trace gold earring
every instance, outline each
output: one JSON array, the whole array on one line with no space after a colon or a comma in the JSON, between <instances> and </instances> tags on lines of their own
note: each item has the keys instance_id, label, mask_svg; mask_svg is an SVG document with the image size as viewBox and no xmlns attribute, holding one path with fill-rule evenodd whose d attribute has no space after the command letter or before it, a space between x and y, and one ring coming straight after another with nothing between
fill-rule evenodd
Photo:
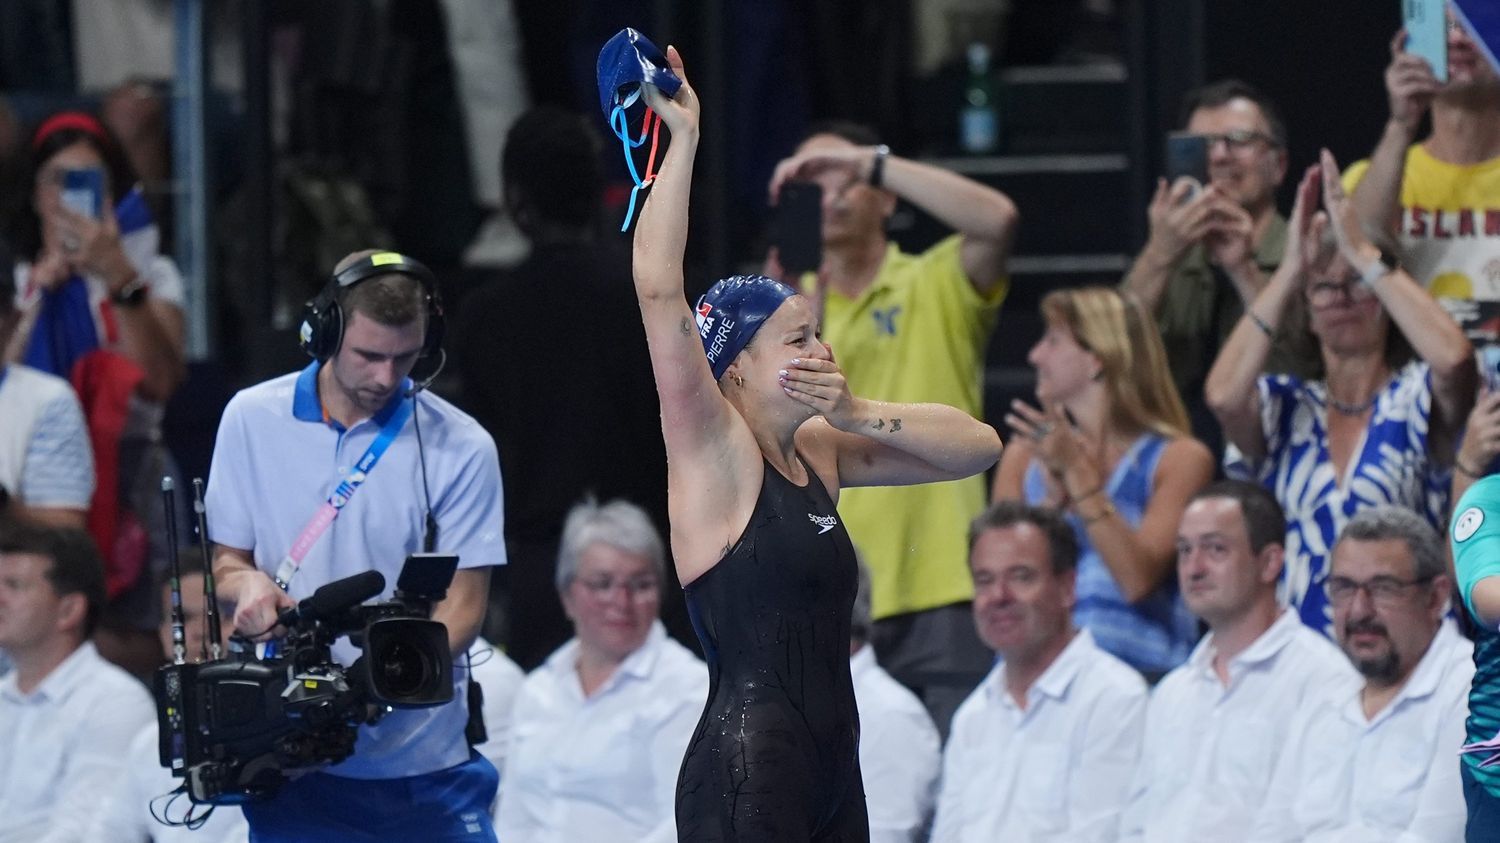
<instances>
[{"instance_id":1,"label":"gold earring","mask_svg":"<svg viewBox=\"0 0 1500 843\"><path fill-rule=\"evenodd\" d=\"M742 388L744 384L744 380L742 376L735 373L732 377L734 381L736 386Z\"/></svg>"}]
</instances>

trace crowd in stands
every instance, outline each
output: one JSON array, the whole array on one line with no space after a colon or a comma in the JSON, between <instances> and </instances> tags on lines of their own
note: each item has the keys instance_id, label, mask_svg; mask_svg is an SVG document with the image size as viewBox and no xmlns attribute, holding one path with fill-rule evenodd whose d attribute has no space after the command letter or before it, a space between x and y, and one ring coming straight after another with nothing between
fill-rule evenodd
<instances>
[{"instance_id":1,"label":"crowd in stands","mask_svg":"<svg viewBox=\"0 0 1500 843\"><path fill-rule=\"evenodd\" d=\"M987 495L981 480L846 491L837 505L862 558L849 655L861 727L860 761L873 841L1500 841L1500 767L1485 766L1500 720L1500 480L1500 78L1462 26L1449 24L1446 83L1394 38L1385 79L1390 116L1367 161L1288 161L1286 127L1272 102L1245 81L1216 81L1185 98L1180 130L1208 140L1209 183L1160 181L1147 209L1151 235L1118 286L1055 290L1040 299L1045 332L1026 357L1037 375L1034 402L1014 401L1003 421L1005 448ZM709 691L706 664L678 640L669 549L664 460L643 335L629 288L630 256L602 238L601 144L586 118L542 107L519 119L502 156L502 203L533 251L466 294L448 339L462 403L498 444L509 572L494 581L485 633L457 664L482 690L486 740L474 746L500 773L493 823L501 841L674 840L678 770ZM160 437L162 409L183 378L184 290L119 142L102 121L82 112L60 112L30 134L25 194L0 279L0 840L247 840L240 810L221 806L196 833L156 822L176 780L158 765L155 708L141 678L171 653L159 479L176 473ZM823 189L823 267L795 278L770 253L764 267L814 301L826 343L853 388L875 400L944 403L981 415L984 354L1013 284L1006 265L1025 212L997 189L890 151L862 126L819 124L776 169L768 192L805 180ZM883 228L899 200L928 212L952 233L922 254L904 254ZM62 202L62 169L83 166L106 173L101 214L93 219ZM183 578L190 635L201 635L201 570ZM545 421L529 414L558 382L571 386ZM1275 191L1289 172L1297 177L1290 214L1277 211Z\"/></svg>"}]
</instances>

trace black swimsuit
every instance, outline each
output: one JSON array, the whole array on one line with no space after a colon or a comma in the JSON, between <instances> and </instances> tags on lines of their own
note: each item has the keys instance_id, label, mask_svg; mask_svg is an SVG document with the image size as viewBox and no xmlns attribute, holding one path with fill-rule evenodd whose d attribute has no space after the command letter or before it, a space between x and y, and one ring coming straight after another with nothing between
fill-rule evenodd
<instances>
[{"instance_id":1,"label":"black swimsuit","mask_svg":"<svg viewBox=\"0 0 1500 843\"><path fill-rule=\"evenodd\" d=\"M743 536L721 561L685 588L689 613L707 658L711 680L708 703L690 741L678 781L676 817L680 841L868 841L868 821L858 761L859 728L849 665L851 608L858 584L852 544L822 483L810 468L808 486L795 486L766 462L761 493Z\"/></svg>"}]
</instances>

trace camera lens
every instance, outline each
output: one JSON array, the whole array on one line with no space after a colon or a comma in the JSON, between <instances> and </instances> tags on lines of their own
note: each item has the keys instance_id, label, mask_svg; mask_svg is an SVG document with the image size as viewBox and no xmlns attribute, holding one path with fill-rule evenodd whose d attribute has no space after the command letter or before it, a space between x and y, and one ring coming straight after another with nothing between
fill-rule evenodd
<instances>
[{"instance_id":1,"label":"camera lens","mask_svg":"<svg viewBox=\"0 0 1500 843\"><path fill-rule=\"evenodd\" d=\"M409 697L419 694L432 683L435 671L427 653L420 648L401 640L391 640L375 656L374 666L377 683L390 695L396 697Z\"/></svg>"}]
</instances>

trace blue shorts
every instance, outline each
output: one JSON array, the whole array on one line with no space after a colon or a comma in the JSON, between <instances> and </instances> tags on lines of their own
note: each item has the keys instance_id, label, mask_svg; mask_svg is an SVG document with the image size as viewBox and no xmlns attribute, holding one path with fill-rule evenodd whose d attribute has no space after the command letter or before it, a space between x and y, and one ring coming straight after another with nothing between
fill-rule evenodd
<instances>
[{"instance_id":1,"label":"blue shorts","mask_svg":"<svg viewBox=\"0 0 1500 843\"><path fill-rule=\"evenodd\" d=\"M1475 779L1468 764L1460 759L1463 790L1467 808L1466 843L1500 843L1500 798L1491 793Z\"/></svg>"},{"instance_id":2,"label":"blue shorts","mask_svg":"<svg viewBox=\"0 0 1500 843\"><path fill-rule=\"evenodd\" d=\"M308 774L286 784L272 800L243 804L252 843L298 843L315 840L325 843L369 843L410 840L468 843L496 840L489 812L498 788L498 773L487 759L471 751L470 761L448 769L406 778L373 780L346 778L323 773Z\"/></svg>"}]
</instances>

